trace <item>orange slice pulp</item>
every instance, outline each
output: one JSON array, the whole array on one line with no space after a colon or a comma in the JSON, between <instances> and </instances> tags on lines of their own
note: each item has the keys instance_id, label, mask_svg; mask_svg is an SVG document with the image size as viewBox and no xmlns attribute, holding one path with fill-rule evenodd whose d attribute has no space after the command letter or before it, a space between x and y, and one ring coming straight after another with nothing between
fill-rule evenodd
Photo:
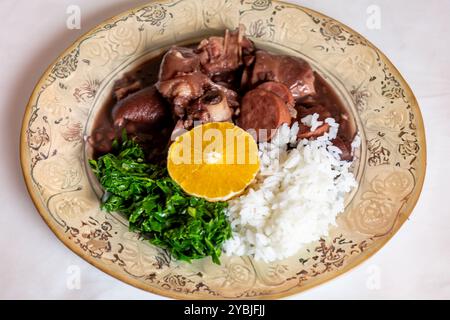
<instances>
[{"instance_id":1,"label":"orange slice pulp","mask_svg":"<svg viewBox=\"0 0 450 320\"><path fill-rule=\"evenodd\" d=\"M185 192L191 195L201 197L211 201L225 201L237 195L241 194L254 179L259 169L258 147L252 135L231 123L225 122L213 122L200 125L178 137L169 148L167 165L169 174L174 181L178 183Z\"/></svg>"}]
</instances>

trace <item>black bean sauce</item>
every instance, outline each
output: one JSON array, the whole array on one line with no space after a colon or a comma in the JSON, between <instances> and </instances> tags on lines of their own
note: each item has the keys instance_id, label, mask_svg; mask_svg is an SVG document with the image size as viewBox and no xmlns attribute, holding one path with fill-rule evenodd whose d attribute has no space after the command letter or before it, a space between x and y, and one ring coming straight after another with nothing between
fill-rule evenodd
<instances>
[{"instance_id":1,"label":"black bean sauce","mask_svg":"<svg viewBox=\"0 0 450 320\"><path fill-rule=\"evenodd\" d=\"M143 147L149 162L156 163L164 163L170 139L170 135L174 127L174 120L170 117L166 117L155 126L137 127L132 130L128 130L129 126L127 127L128 135L134 138ZM122 135L122 130L114 126L112 114L117 101L116 96L113 91L98 112L94 120L93 128L89 140L94 150L93 157L95 158L112 151L112 142L115 138L120 139ZM115 84L127 78L136 80L141 84L141 88L145 88L153 85L157 82L160 63L163 55L160 55L147 61L128 72L120 79Z\"/></svg>"},{"instance_id":2,"label":"black bean sauce","mask_svg":"<svg viewBox=\"0 0 450 320\"><path fill-rule=\"evenodd\" d=\"M349 115L348 111L335 91L325 79L315 72L315 84L316 94L299 99L296 104L297 107L310 108L319 105L323 106L340 125L339 129L338 136L348 147L355 135L356 129ZM133 137L142 145L147 156L147 160L153 163L158 163L163 164L165 161L170 140L171 133L174 128L174 121L172 116L167 116L163 120L152 126L131 128L129 135ZM112 114L117 101L116 96L113 91L96 116L91 135L88 141L92 145L94 152L94 159L106 153L111 152L112 141L116 138L120 138L122 129L118 129L114 126ZM154 85L158 80L159 69L163 54L145 62L134 69L128 72L120 79L115 84L128 80L127 79L137 80L140 84L140 88L143 88ZM228 75L230 79L220 79L224 82L232 89L239 93L240 98L244 95L243 88L240 88L239 81L234 81L242 76L242 69L239 69L236 74ZM169 104L166 108L170 109Z\"/></svg>"}]
</instances>

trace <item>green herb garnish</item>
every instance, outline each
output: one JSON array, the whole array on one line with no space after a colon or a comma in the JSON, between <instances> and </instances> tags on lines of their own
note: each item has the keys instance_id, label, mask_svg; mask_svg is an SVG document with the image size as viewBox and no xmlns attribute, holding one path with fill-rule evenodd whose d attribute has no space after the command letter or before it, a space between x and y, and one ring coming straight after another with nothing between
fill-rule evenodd
<instances>
[{"instance_id":1,"label":"green herb garnish","mask_svg":"<svg viewBox=\"0 0 450 320\"><path fill-rule=\"evenodd\" d=\"M189 262L193 259L211 256L214 263L220 264L221 247L224 241L231 237L231 227L225 215L226 202L209 202L204 199L187 195L169 176L165 167L146 163L143 150L137 143L124 137L122 144L116 141L114 145L116 152L107 154L89 162L105 191L101 207L108 212L121 212L127 216L131 230L140 232L153 244L164 248L171 252L175 258Z\"/></svg>"}]
</instances>

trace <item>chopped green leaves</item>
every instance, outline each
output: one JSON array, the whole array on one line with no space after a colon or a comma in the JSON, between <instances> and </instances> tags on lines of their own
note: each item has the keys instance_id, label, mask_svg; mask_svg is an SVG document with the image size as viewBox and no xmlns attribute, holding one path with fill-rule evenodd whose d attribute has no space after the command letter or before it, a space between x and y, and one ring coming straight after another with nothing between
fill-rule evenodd
<instances>
[{"instance_id":1,"label":"chopped green leaves","mask_svg":"<svg viewBox=\"0 0 450 320\"><path fill-rule=\"evenodd\" d=\"M121 212L128 217L130 229L141 233L148 238L151 243L167 249L172 253L175 258L186 261L211 256L215 263L220 264L221 247L224 241L231 237L231 228L225 214L227 202L209 202L204 199L187 195L169 176L165 168L155 165L146 163L143 150L137 143L124 137L122 144L115 142L115 152L101 156L96 160L90 160L90 165L106 192L103 198L101 208L109 212Z\"/></svg>"}]
</instances>

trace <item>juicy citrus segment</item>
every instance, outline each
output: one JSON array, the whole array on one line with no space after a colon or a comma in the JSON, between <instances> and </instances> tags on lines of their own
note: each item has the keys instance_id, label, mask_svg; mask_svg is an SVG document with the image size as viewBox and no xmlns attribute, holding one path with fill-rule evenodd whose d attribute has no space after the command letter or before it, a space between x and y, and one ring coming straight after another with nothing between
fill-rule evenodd
<instances>
[{"instance_id":1,"label":"juicy citrus segment","mask_svg":"<svg viewBox=\"0 0 450 320\"><path fill-rule=\"evenodd\" d=\"M225 201L236 195L240 194L254 179L259 168L258 149L255 141L251 135L242 129L227 122L213 122L198 126L178 137L172 144L169 149L167 166L169 174L173 180L177 182L185 192L191 195L205 198L210 201Z\"/></svg>"}]
</instances>

